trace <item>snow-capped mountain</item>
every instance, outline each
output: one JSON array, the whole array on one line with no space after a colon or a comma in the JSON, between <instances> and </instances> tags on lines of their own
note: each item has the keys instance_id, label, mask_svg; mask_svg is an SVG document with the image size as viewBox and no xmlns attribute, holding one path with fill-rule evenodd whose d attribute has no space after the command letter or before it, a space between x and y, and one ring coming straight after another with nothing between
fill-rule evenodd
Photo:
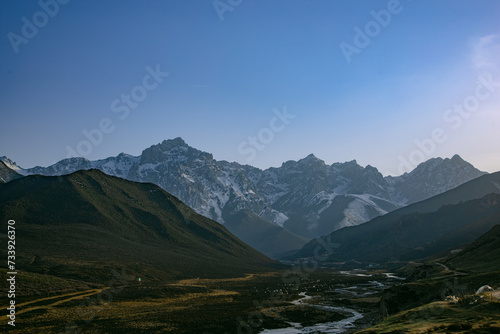
<instances>
[{"instance_id":1,"label":"snow-capped mountain","mask_svg":"<svg viewBox=\"0 0 500 334\"><path fill-rule=\"evenodd\" d=\"M23 177L9 167L4 162L0 160L0 183L5 183L15 179L18 178Z\"/></svg>"},{"instance_id":2,"label":"snow-capped mountain","mask_svg":"<svg viewBox=\"0 0 500 334\"><path fill-rule=\"evenodd\" d=\"M406 173L399 177L386 177L388 183L392 185L405 204L409 204L424 200L432 196L442 193L470 180L471 178L475 178L485 174L476 169L469 163L465 161L458 155L454 155L451 159L434 158L422 163L414 170L410 173Z\"/></svg>"},{"instance_id":3,"label":"snow-capped mountain","mask_svg":"<svg viewBox=\"0 0 500 334\"><path fill-rule=\"evenodd\" d=\"M5 156L1 156L3 157L0 157L0 161L3 162L3 165L13 171L19 174L24 175L23 172L24 170L14 162Z\"/></svg>"},{"instance_id":4,"label":"snow-capped mountain","mask_svg":"<svg viewBox=\"0 0 500 334\"><path fill-rule=\"evenodd\" d=\"M192 148L179 137L145 149L140 156L120 155L101 160L92 161L82 158L65 159L49 167L37 167L23 170L10 161L20 174L61 175L84 169L99 169L107 174L124 178L134 181L155 183L187 204L201 214L222 223L242 210L249 210L266 220L303 237L312 238L330 233L345 226L357 225L398 208L433 196L456 187L461 184L484 174L456 155L450 159L434 158L419 165L415 170L398 177L385 177L373 166L362 167L354 161L329 165L312 154L301 160L284 162L281 167L263 170L247 165L215 160L211 154Z\"/></svg>"}]
</instances>

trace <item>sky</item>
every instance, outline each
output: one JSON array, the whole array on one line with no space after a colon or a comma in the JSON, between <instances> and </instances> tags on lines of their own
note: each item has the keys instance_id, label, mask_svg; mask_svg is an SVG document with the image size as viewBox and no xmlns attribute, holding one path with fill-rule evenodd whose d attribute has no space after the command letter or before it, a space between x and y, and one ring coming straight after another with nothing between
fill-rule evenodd
<instances>
[{"instance_id":1,"label":"sky","mask_svg":"<svg viewBox=\"0 0 500 334\"><path fill-rule=\"evenodd\" d=\"M310 0L225 0L105 1L57 0L23 1L6 0L0 2L0 156L6 156L24 168L47 166L70 156L80 156L94 160L125 153L139 156L143 150L164 140L181 137L191 146L213 154L215 159L233 161L262 168L277 167L287 160L299 160L312 153L329 164L356 159L361 166L372 165L385 175L399 175L434 157L452 157L455 153L482 170L490 172L500 171L500 4L497 0L342 1Z\"/></svg>"}]
</instances>

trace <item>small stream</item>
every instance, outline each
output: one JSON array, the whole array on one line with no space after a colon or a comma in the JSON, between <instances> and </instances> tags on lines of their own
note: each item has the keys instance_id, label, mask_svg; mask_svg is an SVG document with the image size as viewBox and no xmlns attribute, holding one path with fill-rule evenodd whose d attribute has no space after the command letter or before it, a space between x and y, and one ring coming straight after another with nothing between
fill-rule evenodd
<instances>
[{"instance_id":1,"label":"small stream","mask_svg":"<svg viewBox=\"0 0 500 334\"><path fill-rule=\"evenodd\" d=\"M318 323L311 326L304 327L299 323L291 322L287 322L291 327L278 329L266 329L260 332L260 334L285 334L330 333L342 333L355 327L354 323L363 318L363 314L350 308L324 305L311 304L305 301L309 301L314 298L305 292L299 294L300 298L291 302L294 305L302 305L306 307L311 307L326 311L345 314L347 318L337 321L322 323ZM388 286L387 282L382 283L378 281L374 280L360 285L334 289L335 293L353 298L362 298L375 294L377 290L382 290ZM386 278L390 280L405 280L403 278L398 277L391 273L385 273ZM369 277L372 275L361 274L357 272L342 272L342 274L364 277Z\"/></svg>"}]
</instances>

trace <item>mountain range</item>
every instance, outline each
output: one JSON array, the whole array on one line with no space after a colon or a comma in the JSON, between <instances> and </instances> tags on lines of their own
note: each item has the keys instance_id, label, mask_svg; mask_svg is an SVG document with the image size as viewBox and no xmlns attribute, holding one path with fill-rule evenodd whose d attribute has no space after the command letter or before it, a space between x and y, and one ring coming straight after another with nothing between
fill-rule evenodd
<instances>
[{"instance_id":1,"label":"mountain range","mask_svg":"<svg viewBox=\"0 0 500 334\"><path fill-rule=\"evenodd\" d=\"M310 239L325 235L347 226L355 226L402 207L431 197L456 187L485 173L480 171L457 155L450 158L433 158L417 166L412 172L397 176L384 176L373 166L362 167L355 160L348 162L329 165L312 154L298 161L287 161L277 168L260 169L234 162L218 161L210 154L191 147L180 137L146 148L139 157L122 153L115 157L92 161L82 158L70 158L62 160L48 167L21 168L5 157L1 158L5 166L16 173L27 175L38 174L48 176L65 175L80 170L98 169L107 174L133 181L154 183L175 196L202 215L225 225L230 231L250 245L270 256L274 256L303 246ZM18 177L9 172L10 177Z\"/></svg>"}]
</instances>

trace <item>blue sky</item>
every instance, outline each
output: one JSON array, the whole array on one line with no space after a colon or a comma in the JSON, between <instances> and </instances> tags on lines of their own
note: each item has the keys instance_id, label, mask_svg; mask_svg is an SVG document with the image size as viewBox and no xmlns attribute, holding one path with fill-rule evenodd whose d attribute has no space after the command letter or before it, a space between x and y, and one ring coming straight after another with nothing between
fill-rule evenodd
<instances>
[{"instance_id":1,"label":"blue sky","mask_svg":"<svg viewBox=\"0 0 500 334\"><path fill-rule=\"evenodd\" d=\"M261 0L173 1L12 1L0 1L0 109L1 115L0 152L24 167L47 166L68 156L70 151L92 160L116 155L123 152L138 156L148 146L179 136L192 146L211 153L219 160L235 161L264 168L299 159L313 153L328 164L356 159L361 165L374 165L384 174L399 174L432 157L450 157L457 153L480 169L491 172L500 170L500 22L500 2L493 0L469 1L392 0L388 1Z\"/></svg>"}]
</instances>

